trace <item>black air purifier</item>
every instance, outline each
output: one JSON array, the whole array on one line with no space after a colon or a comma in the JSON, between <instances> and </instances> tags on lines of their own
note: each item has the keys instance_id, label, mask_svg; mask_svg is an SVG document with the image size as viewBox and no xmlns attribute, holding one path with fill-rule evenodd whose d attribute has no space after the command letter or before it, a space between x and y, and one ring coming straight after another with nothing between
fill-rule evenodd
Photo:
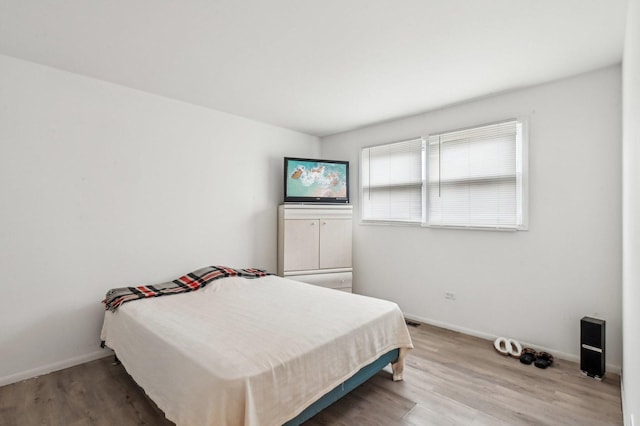
<instances>
[{"instance_id":1,"label":"black air purifier","mask_svg":"<svg viewBox=\"0 0 640 426\"><path fill-rule=\"evenodd\" d=\"M582 373L587 376L600 380L604 379L605 369L605 329L606 321L590 317L583 317L580 322L581 335L580 360L580 368Z\"/></svg>"}]
</instances>

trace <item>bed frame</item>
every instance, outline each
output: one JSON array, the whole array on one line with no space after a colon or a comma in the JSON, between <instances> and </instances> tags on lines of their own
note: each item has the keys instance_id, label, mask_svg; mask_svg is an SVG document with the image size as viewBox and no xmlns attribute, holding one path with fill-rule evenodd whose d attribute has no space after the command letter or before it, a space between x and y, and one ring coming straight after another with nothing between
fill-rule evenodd
<instances>
[{"instance_id":1,"label":"bed frame","mask_svg":"<svg viewBox=\"0 0 640 426\"><path fill-rule=\"evenodd\" d=\"M399 357L400 349L394 349L381 356L376 360L360 369L356 374L341 384L337 386L308 407L295 417L284 424L283 426L298 426L311 418L343 397L356 388L371 378L386 366L397 361ZM116 366L122 364L115 353L112 365ZM105 348L105 343L103 340L100 347Z\"/></svg>"},{"instance_id":2,"label":"bed frame","mask_svg":"<svg viewBox=\"0 0 640 426\"><path fill-rule=\"evenodd\" d=\"M376 374L388 364L397 361L399 354L399 349L395 349L386 353L376 360L360 369L356 374L330 391L303 411L297 416L284 424L283 426L297 426L306 421L344 396L348 393L368 380Z\"/></svg>"}]
</instances>

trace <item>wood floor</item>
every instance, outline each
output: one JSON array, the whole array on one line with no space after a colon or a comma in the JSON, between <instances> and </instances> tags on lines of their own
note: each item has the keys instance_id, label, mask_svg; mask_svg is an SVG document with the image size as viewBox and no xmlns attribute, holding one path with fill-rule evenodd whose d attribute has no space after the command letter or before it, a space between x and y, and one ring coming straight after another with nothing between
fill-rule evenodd
<instances>
[{"instance_id":1,"label":"wood floor","mask_svg":"<svg viewBox=\"0 0 640 426\"><path fill-rule=\"evenodd\" d=\"M545 370L521 364L515 359L498 355L493 348L492 342L423 324L410 330L416 348L407 356L404 382L392 382L389 371L383 371L342 399L307 422L306 426L329 425L365 425L370 426L416 425L622 425L619 376L608 373L604 381L600 382L581 376L575 363L557 360L552 367ZM113 366L109 357L16 384L0 387L0 425L172 425L120 366Z\"/></svg>"}]
</instances>

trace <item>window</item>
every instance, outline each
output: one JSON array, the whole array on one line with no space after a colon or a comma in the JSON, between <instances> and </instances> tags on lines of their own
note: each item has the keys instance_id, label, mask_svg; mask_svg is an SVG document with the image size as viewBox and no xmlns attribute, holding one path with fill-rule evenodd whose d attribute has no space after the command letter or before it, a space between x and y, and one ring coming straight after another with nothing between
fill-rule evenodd
<instances>
[{"instance_id":1,"label":"window","mask_svg":"<svg viewBox=\"0 0 640 426\"><path fill-rule=\"evenodd\" d=\"M362 217L363 221L414 222L419 224L422 220L423 196L423 158L424 142L421 138L362 149L361 168L361 195Z\"/></svg>"},{"instance_id":2,"label":"window","mask_svg":"<svg viewBox=\"0 0 640 426\"><path fill-rule=\"evenodd\" d=\"M363 222L397 222L420 223L426 226L507 229L527 229L526 204L526 122L516 120L504 122L462 130L430 135L427 140L420 138L362 149L361 163L361 196L362 216Z\"/></svg>"},{"instance_id":3,"label":"window","mask_svg":"<svg viewBox=\"0 0 640 426\"><path fill-rule=\"evenodd\" d=\"M426 202L427 226L444 226L492 228L526 229L526 217L523 204L525 183L523 155L523 122L515 120L501 123L428 136L428 196Z\"/></svg>"}]
</instances>

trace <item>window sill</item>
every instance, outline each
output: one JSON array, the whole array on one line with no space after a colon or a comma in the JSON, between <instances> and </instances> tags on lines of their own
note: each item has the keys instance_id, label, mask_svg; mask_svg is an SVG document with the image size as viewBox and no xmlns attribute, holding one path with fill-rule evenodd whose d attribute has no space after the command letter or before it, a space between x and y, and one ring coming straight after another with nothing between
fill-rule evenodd
<instances>
[{"instance_id":1,"label":"window sill","mask_svg":"<svg viewBox=\"0 0 640 426\"><path fill-rule=\"evenodd\" d=\"M521 231L527 231L529 227L509 227L487 226L464 226L444 225L440 225L422 224L422 226L426 228L441 229L471 230L488 231L510 232Z\"/></svg>"},{"instance_id":2,"label":"window sill","mask_svg":"<svg viewBox=\"0 0 640 426\"><path fill-rule=\"evenodd\" d=\"M365 226L388 226L411 227L418 227L436 229L466 230L479 231L492 231L505 232L528 231L528 227L508 227L486 226L464 226L442 225L431 225L418 222L396 221L367 221L361 220L358 225Z\"/></svg>"},{"instance_id":3,"label":"window sill","mask_svg":"<svg viewBox=\"0 0 640 426\"><path fill-rule=\"evenodd\" d=\"M398 226L407 227L405 226L414 227L420 227L422 226L421 222L396 221L392 221L388 220L371 221L361 220L359 224L365 226Z\"/></svg>"}]
</instances>

